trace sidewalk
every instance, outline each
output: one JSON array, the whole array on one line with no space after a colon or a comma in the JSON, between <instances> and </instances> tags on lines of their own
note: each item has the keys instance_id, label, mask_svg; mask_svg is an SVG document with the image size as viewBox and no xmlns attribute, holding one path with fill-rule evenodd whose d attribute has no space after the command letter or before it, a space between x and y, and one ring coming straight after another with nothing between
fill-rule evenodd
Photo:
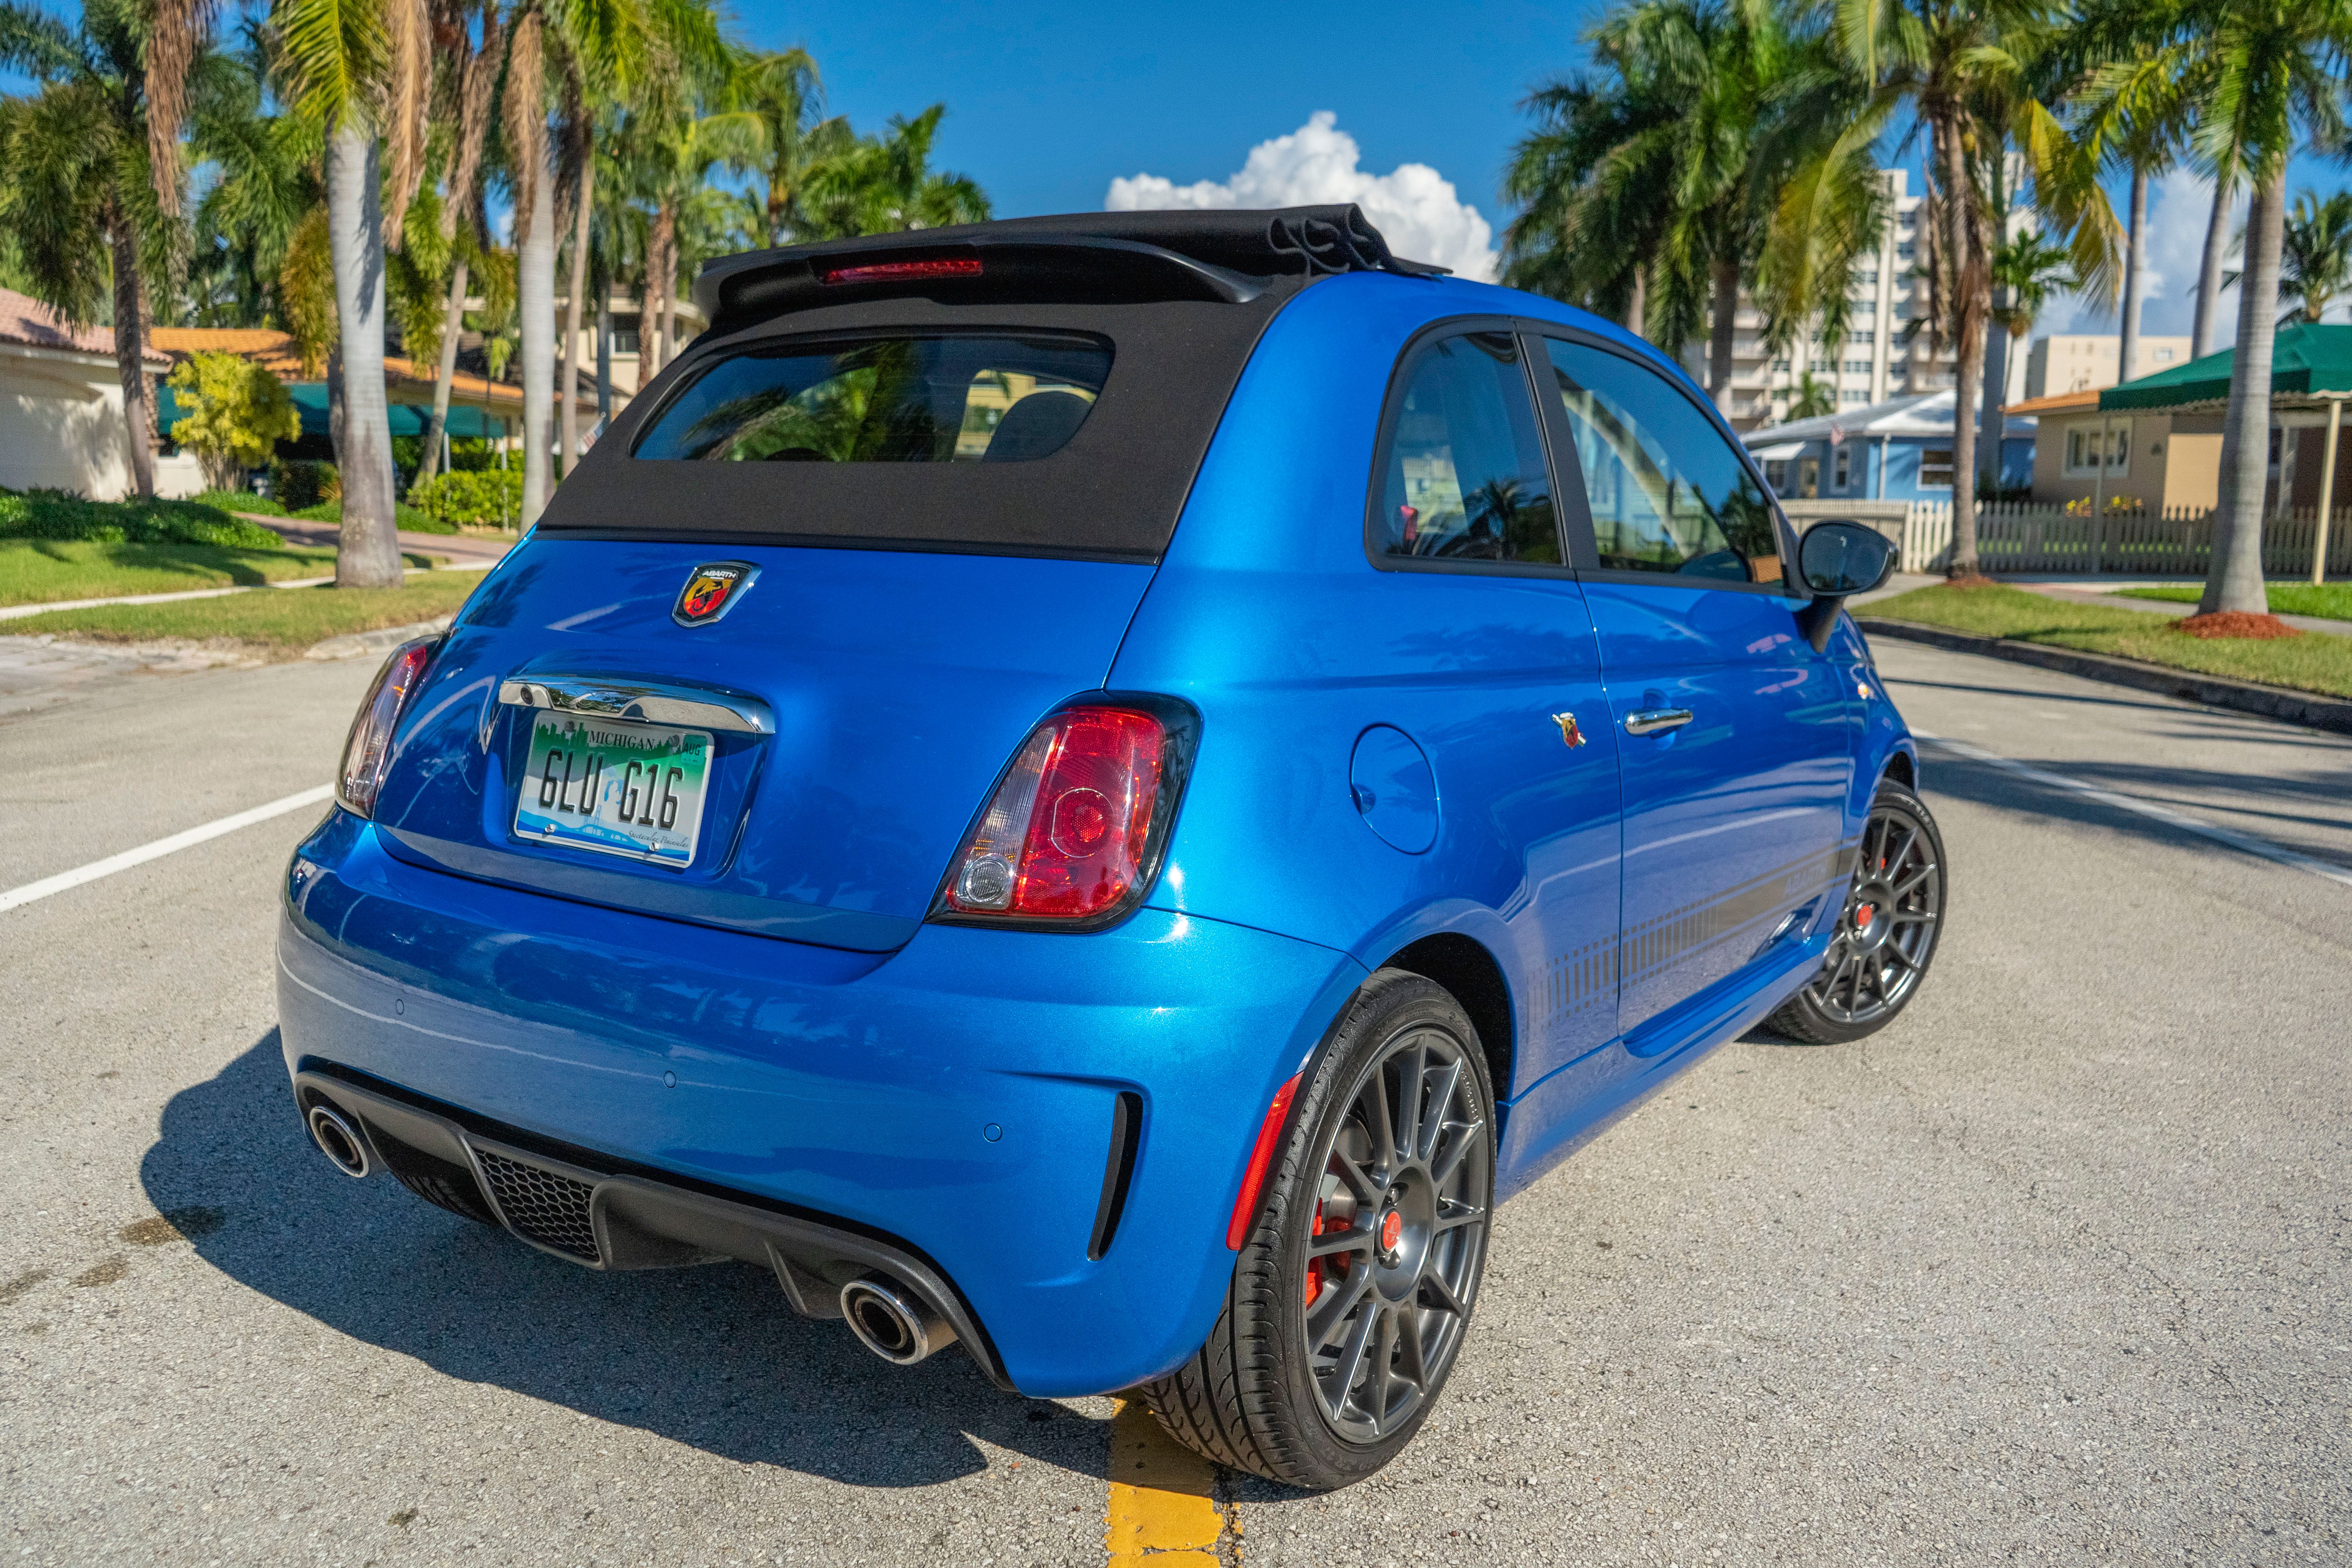
<instances>
[{"instance_id":1,"label":"sidewalk","mask_svg":"<svg viewBox=\"0 0 2352 1568\"><path fill-rule=\"evenodd\" d=\"M469 534L443 534L403 531L398 533L398 542L403 550L445 556L456 567L495 565L520 540L520 534L510 538ZM340 524L257 514L235 514L277 532L288 544L332 548L339 543Z\"/></svg>"}]
</instances>

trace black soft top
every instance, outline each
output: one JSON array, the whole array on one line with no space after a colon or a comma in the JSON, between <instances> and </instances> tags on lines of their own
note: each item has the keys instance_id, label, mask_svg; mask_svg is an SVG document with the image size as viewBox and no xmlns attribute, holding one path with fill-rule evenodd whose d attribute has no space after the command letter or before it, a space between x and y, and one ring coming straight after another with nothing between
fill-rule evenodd
<instances>
[{"instance_id":1,"label":"black soft top","mask_svg":"<svg viewBox=\"0 0 2352 1568\"><path fill-rule=\"evenodd\" d=\"M1165 548L1194 474L1250 352L1275 311L1316 278L1360 269L1422 275L1441 269L1397 258L1354 205L1264 210L1085 214L1012 220L767 250L722 258L703 268L694 295L713 326L640 393L551 500L539 526L551 536L891 548L1156 562ZM1111 341L1111 371L1092 413L1065 447L1047 458L1023 463L731 463L637 459L631 452L643 427L678 390L726 356L786 342L882 331L1088 334Z\"/></svg>"}]
</instances>

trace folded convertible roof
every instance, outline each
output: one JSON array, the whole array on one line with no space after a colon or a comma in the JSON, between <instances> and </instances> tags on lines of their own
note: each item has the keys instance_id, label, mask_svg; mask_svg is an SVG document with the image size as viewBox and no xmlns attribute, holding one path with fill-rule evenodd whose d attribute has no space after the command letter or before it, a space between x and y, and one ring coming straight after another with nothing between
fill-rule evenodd
<instances>
[{"instance_id":1,"label":"folded convertible roof","mask_svg":"<svg viewBox=\"0 0 2352 1568\"><path fill-rule=\"evenodd\" d=\"M946 302L1017 301L1117 302L1181 300L1241 303L1255 299L1277 279L1372 269L1421 276L1446 269L1398 258L1354 204L1286 208L1096 213L1041 216L866 237L746 253L713 260L702 268L694 286L695 301L715 329L731 328L789 311L894 295L920 294Z\"/></svg>"}]
</instances>

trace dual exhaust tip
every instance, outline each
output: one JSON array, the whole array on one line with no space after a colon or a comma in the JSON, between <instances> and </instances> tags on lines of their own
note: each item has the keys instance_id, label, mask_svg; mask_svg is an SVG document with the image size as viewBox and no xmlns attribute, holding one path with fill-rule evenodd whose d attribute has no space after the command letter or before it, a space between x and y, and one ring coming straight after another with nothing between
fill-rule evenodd
<instances>
[{"instance_id":1,"label":"dual exhaust tip","mask_svg":"<svg viewBox=\"0 0 2352 1568\"><path fill-rule=\"evenodd\" d=\"M887 1275L873 1273L850 1281L840 1289L839 1303L843 1315L858 1341L880 1358L900 1366L912 1365L956 1342L957 1332L918 1292ZM321 1101L309 1110L306 1123L317 1146L336 1167L348 1176L362 1179L371 1173L372 1163L368 1142L352 1121L332 1105Z\"/></svg>"}]
</instances>

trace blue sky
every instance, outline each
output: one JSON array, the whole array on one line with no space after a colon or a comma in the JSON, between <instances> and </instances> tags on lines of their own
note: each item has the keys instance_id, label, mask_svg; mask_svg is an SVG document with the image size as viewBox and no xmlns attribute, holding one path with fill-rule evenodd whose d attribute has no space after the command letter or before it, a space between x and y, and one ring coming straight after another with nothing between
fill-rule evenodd
<instances>
[{"instance_id":1,"label":"blue sky","mask_svg":"<svg viewBox=\"0 0 2352 1568\"><path fill-rule=\"evenodd\" d=\"M1515 107L1532 84L1579 62L1577 37L1592 5L1497 0L1453 6L1371 2L1345 7L1206 1L1180 6L1041 0L1017 5L871 3L820 7L740 4L735 15L745 35L765 46L806 45L825 76L830 107L863 129L943 100L949 106L939 161L981 180L1003 216L1100 208L1110 178L1147 172L1185 183L1229 176L1256 142L1298 129L1314 110L1328 110L1361 146L1365 168L1384 173L1407 161L1433 165L1491 218L1499 171L1523 125Z\"/></svg>"}]
</instances>

